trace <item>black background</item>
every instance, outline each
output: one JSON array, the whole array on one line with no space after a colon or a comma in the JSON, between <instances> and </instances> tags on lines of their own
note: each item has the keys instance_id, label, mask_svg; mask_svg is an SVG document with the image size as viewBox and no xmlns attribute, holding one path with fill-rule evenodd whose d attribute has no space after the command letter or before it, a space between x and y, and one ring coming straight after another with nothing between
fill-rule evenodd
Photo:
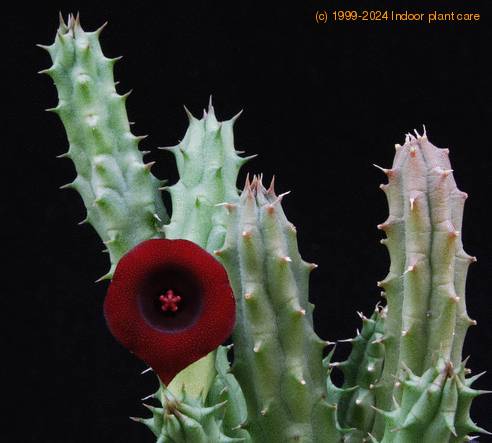
<instances>
[{"instance_id":1,"label":"black background","mask_svg":"<svg viewBox=\"0 0 492 443\"><path fill-rule=\"evenodd\" d=\"M387 273L388 258L375 225L387 217L386 201L378 186L384 177L371 164L391 165L395 143L403 143L405 133L425 124L430 140L439 147L449 147L458 187L469 193L463 231L465 249L479 260L469 271L467 298L470 315L479 322L468 334L464 355L472 354L469 364L475 374L491 367L491 288L492 250L490 213L492 156L490 145L492 78L488 64L492 34L492 9L479 2L462 2L461 6L438 1L421 9L403 2L358 2L359 8L378 8L480 12L480 23L332 23L317 25L314 19L315 10L349 6L346 2L314 2L296 6L205 3L173 5L161 1L158 8L143 3L115 7L107 4L67 3L39 7L20 5L4 9L3 72L8 77L4 83L3 180L8 202L2 207L7 258L2 298L5 382L4 401L12 414L0 431L5 442L153 442L148 430L126 417L146 414L138 400L155 389L154 376L138 374L146 367L115 342L106 329L101 308L107 284L92 283L108 269L107 257L99 252L103 248L92 228L75 224L85 215L82 203L75 193L57 188L75 177L70 161L55 159L67 146L64 129L56 116L41 111L56 104L56 91L49 78L35 75L38 70L49 66L49 56L33 44L53 42L59 14L80 10L83 28L90 31L110 20L101 40L107 56L125 55L115 70L121 92L134 89L127 108L137 134L151 134L141 147L152 150L155 176L177 180L172 157L154 148L176 143L184 134L187 124L183 103L198 117L212 93L218 119L227 119L245 109L236 126L236 148L259 154L242 172L263 172L268 179L275 173L279 192L293 190L284 207L290 220L297 226L302 256L321 265L312 278L311 300L316 303L315 320L319 335L329 340L351 337L360 323L355 311L371 312L380 295L375 283ZM483 426L492 428L491 399L484 397L475 401L473 418ZM492 388L492 376L486 374L476 386ZM345 357L349 345L339 345L339 358Z\"/></svg>"}]
</instances>

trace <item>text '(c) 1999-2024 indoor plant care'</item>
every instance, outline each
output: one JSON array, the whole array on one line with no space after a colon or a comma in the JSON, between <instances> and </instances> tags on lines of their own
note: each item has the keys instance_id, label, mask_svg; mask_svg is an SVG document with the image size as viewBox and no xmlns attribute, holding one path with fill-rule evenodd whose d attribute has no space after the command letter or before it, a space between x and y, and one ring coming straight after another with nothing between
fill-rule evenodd
<instances>
[{"instance_id":1,"label":"text '(c) 1999-2024 indoor plant care'","mask_svg":"<svg viewBox=\"0 0 492 443\"><path fill-rule=\"evenodd\" d=\"M117 93L112 69L117 59L105 58L99 42L100 31L84 32L77 17L70 16L66 24L62 18L53 45L45 46L54 64L43 71L54 80L60 101L53 109L65 126L70 148L62 156L72 160L78 176L67 186L79 192L87 209L87 219L106 245L112 266L103 278L112 279L105 302L105 313L109 329L122 344L150 365L159 377L159 390L145 399L159 404L147 405L153 416L134 419L147 425L159 442L305 442L454 443L472 440L472 433L483 432L469 417L471 401L482 392L471 387L473 380L462 359L462 348L467 328L475 323L466 313L465 284L468 265L476 260L463 251L460 232L466 194L456 187L447 151L431 145L426 134L407 135L403 146L397 145L393 167L383 170L389 182L381 186L389 201L389 218L380 225L392 261L388 275L379 283L386 301L369 319L360 313L363 323L360 333L351 340L353 350L345 362L333 362L333 350L323 359L324 348L331 344L316 335L313 324L313 305L308 301L309 274L317 266L303 260L298 251L296 227L288 221L273 185L266 189L260 176L254 176L239 194L236 187L238 172L248 159L234 149L233 127L237 117L219 123L211 102L200 120L187 111L189 126L180 144L166 148L174 154L179 175L179 182L167 187L150 172L152 163L144 164L138 136L131 133L125 106L127 95ZM221 345L232 332L234 355L232 366L225 347ZM336 367L343 371L344 385L336 386L329 376ZM159 192L170 192L172 208L165 209Z\"/></svg>"}]
</instances>

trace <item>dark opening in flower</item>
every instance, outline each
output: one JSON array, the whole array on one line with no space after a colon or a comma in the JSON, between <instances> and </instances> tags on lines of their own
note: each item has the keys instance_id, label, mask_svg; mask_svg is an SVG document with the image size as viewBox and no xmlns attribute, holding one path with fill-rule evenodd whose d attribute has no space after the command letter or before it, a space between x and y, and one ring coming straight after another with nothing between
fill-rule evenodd
<instances>
[{"instance_id":1,"label":"dark opening in flower","mask_svg":"<svg viewBox=\"0 0 492 443\"><path fill-rule=\"evenodd\" d=\"M165 331L176 331L191 326L202 310L202 300L201 293L203 289L196 275L189 270L178 267L169 262L172 257L166 257L166 262L145 276L145 280L141 282L141 288L138 292L138 302L143 315L148 322L156 328ZM161 243L162 247L168 243Z\"/></svg>"},{"instance_id":2,"label":"dark opening in flower","mask_svg":"<svg viewBox=\"0 0 492 443\"><path fill-rule=\"evenodd\" d=\"M153 239L141 243L126 254L118 263L104 303L104 310L109 329L117 340L152 367L166 385L182 369L210 352L227 339L231 333L235 320L235 303L225 270L215 258L194 243L184 240Z\"/></svg>"}]
</instances>

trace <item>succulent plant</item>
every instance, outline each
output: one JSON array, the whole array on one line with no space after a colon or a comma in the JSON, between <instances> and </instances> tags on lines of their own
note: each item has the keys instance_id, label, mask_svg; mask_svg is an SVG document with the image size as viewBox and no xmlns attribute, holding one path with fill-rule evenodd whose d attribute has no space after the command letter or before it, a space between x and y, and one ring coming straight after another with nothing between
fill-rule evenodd
<instances>
[{"instance_id":1,"label":"succulent plant","mask_svg":"<svg viewBox=\"0 0 492 443\"><path fill-rule=\"evenodd\" d=\"M464 252L460 235L465 194L456 187L447 152L432 145L425 134L408 135L403 146L398 145L392 169L381 168L390 181L381 186L388 198L389 218L378 227L385 232L391 263L388 275L379 283L387 305L377 307L369 319L361 314L362 328L350 342L353 348L346 361L333 362L335 348L323 359L324 348L331 343L317 336L313 322L313 306L309 301L309 274L317 266L302 259L297 247L296 228L287 219L273 184L266 190L259 175L247 180L241 194L236 188L238 173L249 157L242 158L234 148L233 127L237 116L228 121L218 122L211 102L200 120L187 111L189 127L180 144L168 148L175 156L180 181L168 188L149 171L153 163L144 164L138 144L142 137L132 135L125 108L126 96L117 94L112 70L116 60L104 57L99 40L100 31L84 32L77 17L70 16L66 24L61 17L54 44L42 47L48 51L54 64L43 71L54 80L60 101L52 111L59 115L65 127L70 147L64 157L72 159L78 176L68 187L78 191L87 209L86 221L92 225L110 252L110 270L102 279L112 279L105 301L105 313L109 329L121 343L152 367L158 378L158 391L144 399L159 403L147 406L153 416L133 419L148 426L159 443L172 442L377 442L459 442L471 440L471 433L486 432L473 423L469 415L472 399L484 392L470 387L477 376L467 378L466 361L462 361L462 347L468 327L476 323L466 315L465 286L468 265L476 260ZM336 386L330 378L334 370L343 371L343 386ZM172 208L165 209L159 192L170 192ZM223 344L232 332L232 365Z\"/></svg>"}]
</instances>

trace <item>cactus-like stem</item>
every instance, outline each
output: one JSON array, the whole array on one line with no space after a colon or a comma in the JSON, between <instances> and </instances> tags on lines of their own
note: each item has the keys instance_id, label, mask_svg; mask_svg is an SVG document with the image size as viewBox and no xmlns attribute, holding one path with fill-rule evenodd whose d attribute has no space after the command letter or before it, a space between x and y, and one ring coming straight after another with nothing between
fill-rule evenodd
<instances>
[{"instance_id":1,"label":"cactus-like stem","mask_svg":"<svg viewBox=\"0 0 492 443\"><path fill-rule=\"evenodd\" d=\"M62 156L72 159L78 176L73 182L62 187L75 189L81 196L87 210L86 222L92 225L106 246L111 262L110 271L102 278L111 279L116 264L123 254L144 240L163 236L159 226L168 219L159 191L160 182L150 172L151 163L143 164L143 153L137 149L141 138L132 134L127 116L125 105L127 94L121 95L116 92L113 71L116 60L105 57L98 40L102 28L94 32L85 32L80 25L78 18L70 17L67 24L61 19L54 44L44 47L50 54L53 64L50 68L40 71L52 77L58 91L59 103L52 111L59 115L65 127L69 143L69 150Z\"/></svg>"},{"instance_id":2,"label":"cactus-like stem","mask_svg":"<svg viewBox=\"0 0 492 443\"><path fill-rule=\"evenodd\" d=\"M387 317L385 323L385 344L386 354L381 386L377 396L378 407L383 410L390 410L393 396L399 399L400 393L395 388L395 378L404 364L419 377L436 364L440 357L457 367L460 363L463 342L467 328L475 322L468 317L465 306L465 282L468 265L476 260L464 252L460 234L464 202L467 195L458 189L453 178L448 149L439 149L432 145L425 134L414 137L408 134L404 146L396 145L396 155L391 169L382 169L390 181L381 187L388 197L389 218L377 227L385 232L387 238L381 241L388 247L391 261L389 274L378 285L383 288L387 303ZM378 418L373 432L376 438L380 438L384 425L382 419Z\"/></svg>"},{"instance_id":3,"label":"cactus-like stem","mask_svg":"<svg viewBox=\"0 0 492 443\"><path fill-rule=\"evenodd\" d=\"M208 109L202 119L197 119L185 108L189 122L189 126L183 139L178 145L162 148L173 153L175 157L180 180L175 184L165 188L171 195L173 211L170 223L164 226L166 237L172 239L187 239L212 252L223 244L226 230L227 212L222 204L227 201L234 201L238 200L237 177L241 166L251 158L241 158L234 147L233 126L240 114L227 121L219 122L216 118L210 97ZM176 376L168 388L173 392L177 392L182 384L188 384L204 390L206 394L216 374L214 361L216 360L215 351L191 365Z\"/></svg>"},{"instance_id":4,"label":"cactus-like stem","mask_svg":"<svg viewBox=\"0 0 492 443\"><path fill-rule=\"evenodd\" d=\"M226 202L235 202L238 198L236 180L241 166L253 157L242 158L234 148L233 127L238 115L229 120L221 122L217 121L211 101L202 119L197 119L187 110L189 126L183 139L179 144L171 147L163 148L172 152L175 156L180 179L175 185L164 188L171 194L173 211L170 223L164 227L166 238L183 238L194 242L210 252L221 247L225 236L226 211L220 204Z\"/></svg>"},{"instance_id":5,"label":"cactus-like stem","mask_svg":"<svg viewBox=\"0 0 492 443\"><path fill-rule=\"evenodd\" d=\"M420 440L425 443L442 442L457 443L471 440L470 433L489 433L476 425L470 418L470 408L472 399L485 392L471 388L471 384L475 381L477 377L465 378L465 367L464 363L455 368L451 362L440 359L435 367L428 368L422 376L415 375L409 368L405 368L401 377L397 384L401 401L394 400L394 409L390 411L379 411L386 423L385 431L380 443L412 443ZM379 441L373 437L374 442Z\"/></svg>"},{"instance_id":6,"label":"cactus-like stem","mask_svg":"<svg viewBox=\"0 0 492 443\"><path fill-rule=\"evenodd\" d=\"M334 420L336 406L328 404L322 364L322 352L327 343L314 334L312 317L313 305L308 302L308 277L315 265L305 262L298 252L295 227L287 221L281 206L282 196L276 196L272 185L267 192L258 177L251 184L248 179L239 202L228 206L230 220L225 245L215 253L226 267L237 301L237 322L234 334L235 352L233 370L244 392L248 409L248 422L244 424L254 441L287 442L337 442L340 436Z\"/></svg>"},{"instance_id":7,"label":"cactus-like stem","mask_svg":"<svg viewBox=\"0 0 492 443\"><path fill-rule=\"evenodd\" d=\"M349 443L361 443L366 442L374 424L376 413L375 408L375 398L381 376L384 358L384 342L383 338L384 328L385 309L378 306L370 318L365 317L362 313L358 313L362 320L362 328L355 338L341 341L352 343L352 350L347 360L340 362L331 362L331 355L325 359L325 365L331 369L336 368L343 370L344 382L342 388L337 388L332 384L329 375L327 380L329 393L334 392L338 399L338 419L340 424L346 431L343 441Z\"/></svg>"}]
</instances>

